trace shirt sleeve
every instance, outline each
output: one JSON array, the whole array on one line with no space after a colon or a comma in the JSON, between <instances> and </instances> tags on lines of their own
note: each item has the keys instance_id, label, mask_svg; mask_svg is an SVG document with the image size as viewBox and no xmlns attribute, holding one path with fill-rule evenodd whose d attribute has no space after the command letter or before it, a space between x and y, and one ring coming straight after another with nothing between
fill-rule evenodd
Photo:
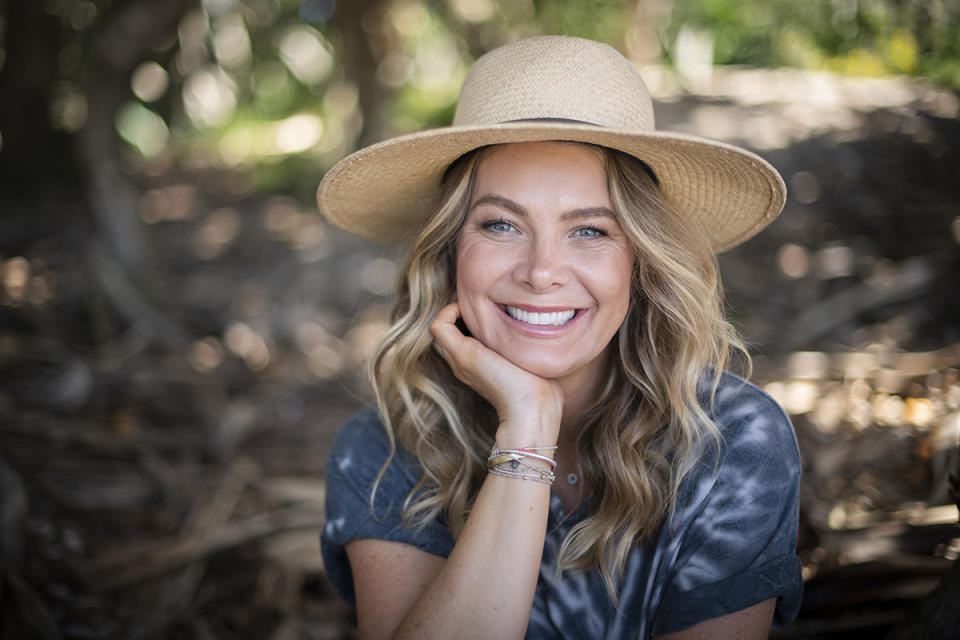
<instances>
[{"instance_id":1,"label":"shirt sleeve","mask_svg":"<svg viewBox=\"0 0 960 640\"><path fill-rule=\"evenodd\" d=\"M402 517L403 503L422 475L421 468L414 457L399 447L379 482L373 507L371 503L371 491L378 475L389 456L389 441L376 411L371 408L351 418L340 431L333 444L326 468L326 521L321 534L321 549L328 576L341 595L352 604L356 604L352 574L344 546L353 539L381 539L409 544L433 554L446 557L453 548L454 541L451 533L441 521L435 519L419 530L407 526Z\"/></svg>"},{"instance_id":2,"label":"shirt sleeve","mask_svg":"<svg viewBox=\"0 0 960 640\"><path fill-rule=\"evenodd\" d=\"M785 626L797 615L802 595L801 563L796 554L798 526L798 497L801 468L795 434L787 416L771 398L757 388L742 381L731 389L728 385L716 398L715 415L725 439L715 474L712 462L694 483L685 508L669 526L675 527L671 535L682 536L674 563L656 615L652 633L659 634L687 628L708 619L732 613L771 598L777 598L774 627Z\"/></svg>"}]
</instances>

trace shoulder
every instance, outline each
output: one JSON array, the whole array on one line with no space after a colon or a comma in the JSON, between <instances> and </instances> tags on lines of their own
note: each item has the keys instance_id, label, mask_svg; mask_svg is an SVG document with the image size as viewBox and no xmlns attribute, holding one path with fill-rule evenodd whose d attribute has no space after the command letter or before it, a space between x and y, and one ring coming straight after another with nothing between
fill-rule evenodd
<instances>
[{"instance_id":1,"label":"shoulder","mask_svg":"<svg viewBox=\"0 0 960 640\"><path fill-rule=\"evenodd\" d=\"M358 450L389 450L389 439L379 413L375 407L368 407L349 418L340 429L331 447L331 458L339 458Z\"/></svg>"},{"instance_id":2,"label":"shoulder","mask_svg":"<svg viewBox=\"0 0 960 640\"><path fill-rule=\"evenodd\" d=\"M745 463L756 465L768 461L778 474L799 475L800 461L796 437L792 424L782 407L768 394L753 384L729 372L723 372L712 403L708 408L721 434L723 441L722 464Z\"/></svg>"},{"instance_id":3,"label":"shoulder","mask_svg":"<svg viewBox=\"0 0 960 640\"><path fill-rule=\"evenodd\" d=\"M798 609L802 590L800 562L796 555L801 464L795 434L787 415L771 397L756 386L732 374L723 373L711 404L708 392L703 403L720 431L721 440L717 455L705 455L684 482L677 509L661 536L673 559L668 572L664 594L658 608L654 633L664 633L686 628L704 620L730 614L773 597L778 598L774 624L779 627L793 619Z\"/></svg>"},{"instance_id":4,"label":"shoulder","mask_svg":"<svg viewBox=\"0 0 960 640\"><path fill-rule=\"evenodd\" d=\"M369 497L374 484L378 485L378 502L381 497L400 499L416 485L423 473L415 457L392 442L378 410L373 406L354 415L343 425L332 444L327 465L328 485L338 481L357 489L365 489L364 496ZM328 494L332 488L328 486Z\"/></svg>"},{"instance_id":5,"label":"shoulder","mask_svg":"<svg viewBox=\"0 0 960 640\"><path fill-rule=\"evenodd\" d=\"M422 476L422 470L415 457L399 446L394 447L377 410L370 408L355 415L344 424L333 443L326 468L326 522L321 534L321 547L328 576L346 600L353 602L354 595L352 573L344 546L353 540L370 539L404 543L438 556L448 556L453 545L452 535L438 518L420 527L412 527L403 518L403 504Z\"/></svg>"}]
</instances>

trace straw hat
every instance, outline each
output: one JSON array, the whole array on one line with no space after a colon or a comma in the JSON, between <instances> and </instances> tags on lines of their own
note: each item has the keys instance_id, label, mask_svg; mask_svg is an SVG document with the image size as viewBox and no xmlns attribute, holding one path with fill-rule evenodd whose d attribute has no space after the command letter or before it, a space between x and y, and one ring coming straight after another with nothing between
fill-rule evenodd
<instances>
[{"instance_id":1,"label":"straw hat","mask_svg":"<svg viewBox=\"0 0 960 640\"><path fill-rule=\"evenodd\" d=\"M715 251L726 250L750 238L777 217L785 201L785 185L776 170L755 154L726 144L682 134L655 131L651 95L635 67L612 47L598 42L566 36L544 36L520 40L487 53L475 62L464 81L452 126L401 136L361 149L339 162L325 174L317 193L319 209L329 222L356 235L386 244L403 244L414 238L431 213L445 170L460 156L481 146L503 143L558 140L584 142L616 149L637 157L651 167L669 203L708 233Z\"/></svg>"}]
</instances>

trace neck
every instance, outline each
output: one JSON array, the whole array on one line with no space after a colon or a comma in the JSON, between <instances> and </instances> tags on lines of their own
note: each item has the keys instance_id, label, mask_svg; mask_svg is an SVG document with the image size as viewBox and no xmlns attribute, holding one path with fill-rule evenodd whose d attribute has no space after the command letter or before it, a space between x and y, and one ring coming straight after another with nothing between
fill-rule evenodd
<instances>
[{"instance_id":1,"label":"neck","mask_svg":"<svg viewBox=\"0 0 960 640\"><path fill-rule=\"evenodd\" d=\"M564 405L560 428L560 440L569 442L575 439L580 426L583 415L592 407L601 391L605 376L606 367L610 366L610 357L602 357L583 370L557 381L560 385L564 394Z\"/></svg>"}]
</instances>

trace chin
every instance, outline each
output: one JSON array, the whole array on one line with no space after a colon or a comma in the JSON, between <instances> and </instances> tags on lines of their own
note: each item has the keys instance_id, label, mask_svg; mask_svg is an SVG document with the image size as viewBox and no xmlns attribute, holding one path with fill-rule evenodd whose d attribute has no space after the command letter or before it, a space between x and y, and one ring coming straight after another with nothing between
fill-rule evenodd
<instances>
[{"instance_id":1,"label":"chin","mask_svg":"<svg viewBox=\"0 0 960 640\"><path fill-rule=\"evenodd\" d=\"M557 362L550 359L540 358L524 357L522 355L519 357L504 356L514 364L527 371L539 377L550 380L558 380L569 377L584 369L584 364L572 364L568 362Z\"/></svg>"}]
</instances>

